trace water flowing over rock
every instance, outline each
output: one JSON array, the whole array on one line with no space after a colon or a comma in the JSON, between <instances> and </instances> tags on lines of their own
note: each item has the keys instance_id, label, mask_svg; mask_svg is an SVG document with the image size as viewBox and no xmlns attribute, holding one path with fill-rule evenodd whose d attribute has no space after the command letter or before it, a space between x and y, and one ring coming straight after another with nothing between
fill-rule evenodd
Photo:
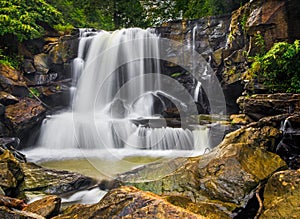
<instances>
[{"instance_id":1,"label":"water flowing over rock","mask_svg":"<svg viewBox=\"0 0 300 219\"><path fill-rule=\"evenodd\" d=\"M78 205L72 206L66 209L63 214L55 217L52 219L61 219L74 218L76 217L84 219L101 218L170 218L180 218L199 219L203 219L207 218L199 215L194 214L182 208L173 205L169 203L160 197L152 193L139 190L133 187L123 187L110 191L98 204L83 206L85 205Z\"/></svg>"}]
</instances>

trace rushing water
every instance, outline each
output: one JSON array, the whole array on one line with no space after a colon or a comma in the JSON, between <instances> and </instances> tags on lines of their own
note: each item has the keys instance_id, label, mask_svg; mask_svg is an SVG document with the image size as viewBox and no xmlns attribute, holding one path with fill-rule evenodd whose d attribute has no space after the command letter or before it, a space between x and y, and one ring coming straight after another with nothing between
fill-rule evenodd
<instances>
[{"instance_id":1,"label":"rushing water","mask_svg":"<svg viewBox=\"0 0 300 219\"><path fill-rule=\"evenodd\" d=\"M60 149L65 148L98 149L123 148L135 149L168 150L172 149L179 150L191 150L195 149L204 151L208 145L207 136L208 131L200 127L193 130L181 128L138 126L133 123L131 119L144 118L156 119L160 117L155 114L154 100L159 92L173 101L181 104L182 100L163 92L161 83L160 64L159 37L150 30L144 30L136 28L119 30L111 33L103 31L95 33L82 32L79 45L78 56L73 63L73 81L71 110L52 116L44 121L41 132L41 136L38 142L39 147ZM199 93L200 81L196 89ZM162 102L161 107L165 107Z\"/></svg>"}]
</instances>

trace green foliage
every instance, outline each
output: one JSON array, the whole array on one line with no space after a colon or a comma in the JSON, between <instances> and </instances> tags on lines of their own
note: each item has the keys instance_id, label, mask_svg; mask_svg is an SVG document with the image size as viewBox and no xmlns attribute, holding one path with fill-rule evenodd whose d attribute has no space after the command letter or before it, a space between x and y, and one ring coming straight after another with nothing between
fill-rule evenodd
<instances>
[{"instance_id":1,"label":"green foliage","mask_svg":"<svg viewBox=\"0 0 300 219\"><path fill-rule=\"evenodd\" d=\"M184 13L184 17L190 19L194 19L210 15L217 15L229 13L241 6L243 4L249 1L247 0L226 0L222 1L218 0L189 0L188 3L188 8Z\"/></svg>"},{"instance_id":2,"label":"green foliage","mask_svg":"<svg viewBox=\"0 0 300 219\"><path fill-rule=\"evenodd\" d=\"M251 70L272 92L291 92L300 93L300 44L298 39L294 43L290 44L286 42L281 42L277 43L267 52L263 55L259 55L255 57L255 60L251 66Z\"/></svg>"},{"instance_id":3,"label":"green foliage","mask_svg":"<svg viewBox=\"0 0 300 219\"><path fill-rule=\"evenodd\" d=\"M170 76L175 78L180 76L181 75L183 74L180 72L176 72L178 73L174 73Z\"/></svg>"},{"instance_id":4,"label":"green foliage","mask_svg":"<svg viewBox=\"0 0 300 219\"><path fill-rule=\"evenodd\" d=\"M10 0L8 1L0 0L0 36L9 35L9 34L13 35L17 37L19 41L23 41L28 39L32 39L38 37L42 35L44 30L42 26L45 24L53 25L63 21L60 13L54 8L48 4L43 0Z\"/></svg>"},{"instance_id":5,"label":"green foliage","mask_svg":"<svg viewBox=\"0 0 300 219\"><path fill-rule=\"evenodd\" d=\"M36 97L40 97L41 94L38 89L31 87L27 90L29 90L29 97L31 98Z\"/></svg>"},{"instance_id":6,"label":"green foliage","mask_svg":"<svg viewBox=\"0 0 300 219\"><path fill-rule=\"evenodd\" d=\"M0 64L8 66L12 68L17 69L20 67L20 62L22 59L23 58L16 55L10 57L10 56L5 55L3 50L1 48L0 50Z\"/></svg>"}]
</instances>

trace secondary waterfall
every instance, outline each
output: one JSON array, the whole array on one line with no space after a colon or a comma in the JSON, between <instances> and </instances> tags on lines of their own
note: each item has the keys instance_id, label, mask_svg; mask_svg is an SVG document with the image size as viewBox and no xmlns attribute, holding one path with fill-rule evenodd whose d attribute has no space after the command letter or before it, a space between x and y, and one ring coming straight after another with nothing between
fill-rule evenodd
<instances>
[{"instance_id":1,"label":"secondary waterfall","mask_svg":"<svg viewBox=\"0 0 300 219\"><path fill-rule=\"evenodd\" d=\"M191 150L195 149L204 151L208 146L208 130L203 127L193 129L173 128L162 125L162 127L153 127L141 124L137 125L131 121L142 118L151 121L153 119L165 121L162 117L156 114L155 103L161 94L180 105L187 107L175 96L165 93L162 88L163 84L160 72L160 52L159 37L150 30L144 30L136 28L108 32L104 31L96 32L81 32L78 53L78 57L74 60L73 75L73 85L71 90L72 100L69 110L50 117L43 124L38 145L44 148L74 148L95 149L116 148L149 149L165 150L169 149L184 150ZM161 111L166 109L163 100L160 105Z\"/></svg>"}]
</instances>

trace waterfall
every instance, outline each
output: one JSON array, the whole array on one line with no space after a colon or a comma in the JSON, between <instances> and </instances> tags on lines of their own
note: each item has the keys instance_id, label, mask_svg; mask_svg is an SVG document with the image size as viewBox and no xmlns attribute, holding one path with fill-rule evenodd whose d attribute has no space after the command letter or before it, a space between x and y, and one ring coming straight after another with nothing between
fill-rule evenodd
<instances>
[{"instance_id":1,"label":"waterfall","mask_svg":"<svg viewBox=\"0 0 300 219\"><path fill-rule=\"evenodd\" d=\"M56 149L65 148L100 149L118 148L160 150L203 150L208 147L207 129L196 129L192 130L180 128L160 127L147 127L141 124L133 124L132 119L144 118L153 119L162 119L161 116L155 114L154 105L154 98L158 99L158 92L163 94L160 70L160 52L159 37L149 29L145 30L137 28L132 28L109 32L103 31L97 32L81 31L77 58L73 62L73 81L71 90L72 100L69 110L46 119L42 126L40 138L38 142L39 147ZM170 99L177 99L168 94L164 94ZM200 83L197 88L199 94ZM195 92L194 97L199 99Z\"/></svg>"}]
</instances>

